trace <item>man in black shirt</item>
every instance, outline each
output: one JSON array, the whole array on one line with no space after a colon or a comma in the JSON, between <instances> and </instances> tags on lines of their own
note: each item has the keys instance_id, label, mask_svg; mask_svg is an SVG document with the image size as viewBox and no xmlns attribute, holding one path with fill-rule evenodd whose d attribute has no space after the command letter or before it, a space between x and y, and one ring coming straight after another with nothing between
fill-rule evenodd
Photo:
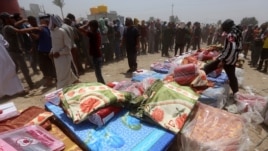
<instances>
[{"instance_id":1,"label":"man in black shirt","mask_svg":"<svg viewBox=\"0 0 268 151\"><path fill-rule=\"evenodd\" d=\"M139 38L140 34L137 28L133 26L133 20L131 18L127 17L125 23L125 24L127 27L124 32L123 39L121 45L122 47L124 43L126 47L126 49L127 55L129 67L130 69L126 72L130 73L133 72L137 70L137 51L138 53L140 43L139 42Z\"/></svg>"}]
</instances>

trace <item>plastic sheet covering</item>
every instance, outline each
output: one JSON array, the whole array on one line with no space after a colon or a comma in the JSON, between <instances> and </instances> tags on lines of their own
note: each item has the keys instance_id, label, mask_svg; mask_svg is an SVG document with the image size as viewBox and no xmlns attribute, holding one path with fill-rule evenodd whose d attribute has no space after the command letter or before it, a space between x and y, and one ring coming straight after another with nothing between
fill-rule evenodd
<instances>
[{"instance_id":1,"label":"plastic sheet covering","mask_svg":"<svg viewBox=\"0 0 268 151\"><path fill-rule=\"evenodd\" d=\"M178 84L183 85L189 85L198 75L199 74L198 71L197 65L190 63L192 64L186 64L177 66L174 70L174 79Z\"/></svg>"},{"instance_id":2,"label":"plastic sheet covering","mask_svg":"<svg viewBox=\"0 0 268 151\"><path fill-rule=\"evenodd\" d=\"M256 110L261 114L264 115L264 111L266 108L268 100L265 97L257 95L252 95L245 93L237 93L236 102L238 108L238 112L247 112L249 108L252 108Z\"/></svg>"},{"instance_id":3,"label":"plastic sheet covering","mask_svg":"<svg viewBox=\"0 0 268 151\"><path fill-rule=\"evenodd\" d=\"M229 86L228 84L224 84L222 85L215 85L214 87L210 87L203 91L201 97L200 96L199 101L201 101L201 102L209 105L210 104L214 104L212 105L218 108L223 108L227 101L227 99L229 95ZM210 98L212 100L208 101L210 102L204 101L208 99L205 98ZM205 100L204 100L202 96L204 96Z\"/></svg>"},{"instance_id":4,"label":"plastic sheet covering","mask_svg":"<svg viewBox=\"0 0 268 151\"><path fill-rule=\"evenodd\" d=\"M243 87L244 77L244 69L238 68L237 67L235 73L238 81L238 85L239 87Z\"/></svg>"},{"instance_id":5,"label":"plastic sheet covering","mask_svg":"<svg viewBox=\"0 0 268 151\"><path fill-rule=\"evenodd\" d=\"M265 114L267 106L267 98L257 95L253 95L245 93L237 93L236 96L236 103L238 112L242 113L242 114L248 122L256 124L261 124L263 121L264 123Z\"/></svg>"},{"instance_id":6,"label":"plastic sheet covering","mask_svg":"<svg viewBox=\"0 0 268 151\"><path fill-rule=\"evenodd\" d=\"M154 63L150 65L151 70L156 71L154 72L166 74L169 73L170 70L173 65L171 64L173 63L162 62L164 63L160 62L155 62L157 63Z\"/></svg>"},{"instance_id":7,"label":"plastic sheet covering","mask_svg":"<svg viewBox=\"0 0 268 151\"><path fill-rule=\"evenodd\" d=\"M228 82L228 78L226 73L224 72L223 71L220 75L215 78L211 77L207 77L208 80L214 82L218 84L224 84Z\"/></svg>"},{"instance_id":8,"label":"plastic sheet covering","mask_svg":"<svg viewBox=\"0 0 268 151\"><path fill-rule=\"evenodd\" d=\"M246 125L243 121L241 116L230 113L226 111L222 110L200 103L198 103L197 109L196 113L193 118L189 123L186 123L180 135L177 140L180 145L178 150L185 151L246 151L248 147L249 141L248 136L246 132Z\"/></svg>"}]
</instances>

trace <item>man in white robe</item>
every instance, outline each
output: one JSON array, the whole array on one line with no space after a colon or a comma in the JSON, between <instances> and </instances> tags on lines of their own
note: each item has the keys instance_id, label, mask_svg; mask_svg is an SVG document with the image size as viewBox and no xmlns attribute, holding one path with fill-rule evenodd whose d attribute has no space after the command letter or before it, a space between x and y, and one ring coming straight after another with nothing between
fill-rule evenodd
<instances>
[{"instance_id":1,"label":"man in white robe","mask_svg":"<svg viewBox=\"0 0 268 151\"><path fill-rule=\"evenodd\" d=\"M9 45L7 41L5 40L1 34L0 35L0 72L1 70L0 79L0 98L7 95L7 96L11 96L18 93L23 93L24 91L24 89L20 80L16 72L16 67L13 61L9 55L6 49Z\"/></svg>"},{"instance_id":2,"label":"man in white robe","mask_svg":"<svg viewBox=\"0 0 268 151\"><path fill-rule=\"evenodd\" d=\"M56 71L57 81L57 89L63 88L71 84L78 82L78 77L76 77L71 68L72 58L71 51L72 45L71 40L66 32L63 28L61 28L62 23L61 19L57 16L52 15L50 21L50 27L52 43L52 48L50 54L51 57L53 57L55 67Z\"/></svg>"}]
</instances>

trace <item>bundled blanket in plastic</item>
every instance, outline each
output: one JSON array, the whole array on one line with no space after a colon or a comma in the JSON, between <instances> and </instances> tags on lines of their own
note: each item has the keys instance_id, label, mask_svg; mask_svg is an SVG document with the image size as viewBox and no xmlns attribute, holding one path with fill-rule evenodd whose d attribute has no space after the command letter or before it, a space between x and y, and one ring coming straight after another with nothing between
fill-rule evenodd
<instances>
[{"instance_id":1,"label":"bundled blanket in plastic","mask_svg":"<svg viewBox=\"0 0 268 151\"><path fill-rule=\"evenodd\" d=\"M250 122L256 124L261 124L265 119L265 114L267 107L268 98L263 97L258 95L254 95L243 93L238 93L237 92L236 97L237 112L242 113L242 117L243 116Z\"/></svg>"},{"instance_id":2,"label":"bundled blanket in plastic","mask_svg":"<svg viewBox=\"0 0 268 151\"><path fill-rule=\"evenodd\" d=\"M214 87L210 87L203 91L200 96L198 100L203 103L209 105L219 108L222 108L225 104L227 102L227 98L229 95L229 86L228 84L224 84L222 85L215 85Z\"/></svg>"},{"instance_id":3,"label":"bundled blanket in plastic","mask_svg":"<svg viewBox=\"0 0 268 151\"><path fill-rule=\"evenodd\" d=\"M36 125L30 125L32 126L28 126L0 133L0 140L1 150L8 151L59 151L63 150L65 145L64 146L63 142L57 139L53 136L47 131L41 127Z\"/></svg>"},{"instance_id":4,"label":"bundled blanket in plastic","mask_svg":"<svg viewBox=\"0 0 268 151\"><path fill-rule=\"evenodd\" d=\"M60 128L66 132L68 132L69 136L85 151L131 151L147 151L166 150L169 145L174 139L175 135L163 129L156 125L145 123L134 117L129 115L129 113L125 110L120 111L119 113L115 114L113 118L105 125L99 128L99 127L91 123L87 120L82 122L78 124L74 124L70 118L68 118L61 108L57 106L50 103L46 103L45 106L48 110L54 113L56 120L61 126Z\"/></svg>"},{"instance_id":5,"label":"bundled blanket in plastic","mask_svg":"<svg viewBox=\"0 0 268 151\"><path fill-rule=\"evenodd\" d=\"M198 75L199 74L198 71L197 65L193 64L183 64L185 65L180 65L176 67L175 66L174 73L174 79L178 84L183 85L189 85Z\"/></svg>"},{"instance_id":6,"label":"bundled blanket in plastic","mask_svg":"<svg viewBox=\"0 0 268 151\"><path fill-rule=\"evenodd\" d=\"M146 72L142 72L138 74L133 74L132 79L132 81L137 82L141 82L145 79L148 78L152 78L162 80L168 75L165 73L160 73L153 71L148 71Z\"/></svg>"},{"instance_id":7,"label":"bundled blanket in plastic","mask_svg":"<svg viewBox=\"0 0 268 151\"><path fill-rule=\"evenodd\" d=\"M136 116L142 119L156 123L162 126L162 127L171 131L174 133L178 133L180 131L188 117L194 107L195 103L197 102L198 96L190 87L178 85L176 82L164 83L160 80L156 80L152 85L145 93L142 97L137 97L135 102L142 102L136 107L139 108L135 111L133 111Z\"/></svg>"},{"instance_id":8,"label":"bundled blanket in plastic","mask_svg":"<svg viewBox=\"0 0 268 151\"><path fill-rule=\"evenodd\" d=\"M152 68L150 69L156 72L165 74L169 73L170 70L172 66L172 63L162 62L164 63L160 62L158 62L151 64L150 68Z\"/></svg>"},{"instance_id":9,"label":"bundled blanket in plastic","mask_svg":"<svg viewBox=\"0 0 268 151\"><path fill-rule=\"evenodd\" d=\"M239 115L233 114L226 111L222 110L200 103L196 105L198 105L196 113L191 121L185 125L181 133L180 137L178 137L178 141L180 141L181 145L181 150L184 151L246 151L245 144L247 141L248 137L245 132L246 128L241 116Z\"/></svg>"},{"instance_id":10,"label":"bundled blanket in plastic","mask_svg":"<svg viewBox=\"0 0 268 151\"><path fill-rule=\"evenodd\" d=\"M68 116L72 119L74 123L79 123L86 119L87 119L87 117L95 112L100 109L110 105L112 104L121 103L127 100L131 99L131 94L130 94L126 92L121 92L113 89L103 84L99 83L77 83L79 84L72 85L68 87L64 88L62 94L60 95L61 101L61 105L64 110Z\"/></svg>"},{"instance_id":11,"label":"bundled blanket in plastic","mask_svg":"<svg viewBox=\"0 0 268 151\"><path fill-rule=\"evenodd\" d=\"M221 73L221 74L216 77L210 77L208 76L207 78L208 80L213 82L217 84L224 84L228 82L228 78L226 73L224 72Z\"/></svg>"}]
</instances>

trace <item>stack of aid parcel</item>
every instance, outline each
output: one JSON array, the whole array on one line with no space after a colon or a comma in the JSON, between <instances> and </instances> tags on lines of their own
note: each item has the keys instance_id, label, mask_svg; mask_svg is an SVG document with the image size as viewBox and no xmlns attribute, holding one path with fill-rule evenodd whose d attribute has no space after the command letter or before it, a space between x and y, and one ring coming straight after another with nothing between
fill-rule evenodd
<instances>
[{"instance_id":1,"label":"stack of aid parcel","mask_svg":"<svg viewBox=\"0 0 268 151\"><path fill-rule=\"evenodd\" d=\"M242 116L238 115L216 108L200 103L198 103L197 110L192 120L188 123L186 123L177 140L180 145L178 146L180 150L206 151L208 150L227 151L233 151L246 150L247 143L248 137L246 130L245 124L242 118Z\"/></svg>"}]
</instances>

